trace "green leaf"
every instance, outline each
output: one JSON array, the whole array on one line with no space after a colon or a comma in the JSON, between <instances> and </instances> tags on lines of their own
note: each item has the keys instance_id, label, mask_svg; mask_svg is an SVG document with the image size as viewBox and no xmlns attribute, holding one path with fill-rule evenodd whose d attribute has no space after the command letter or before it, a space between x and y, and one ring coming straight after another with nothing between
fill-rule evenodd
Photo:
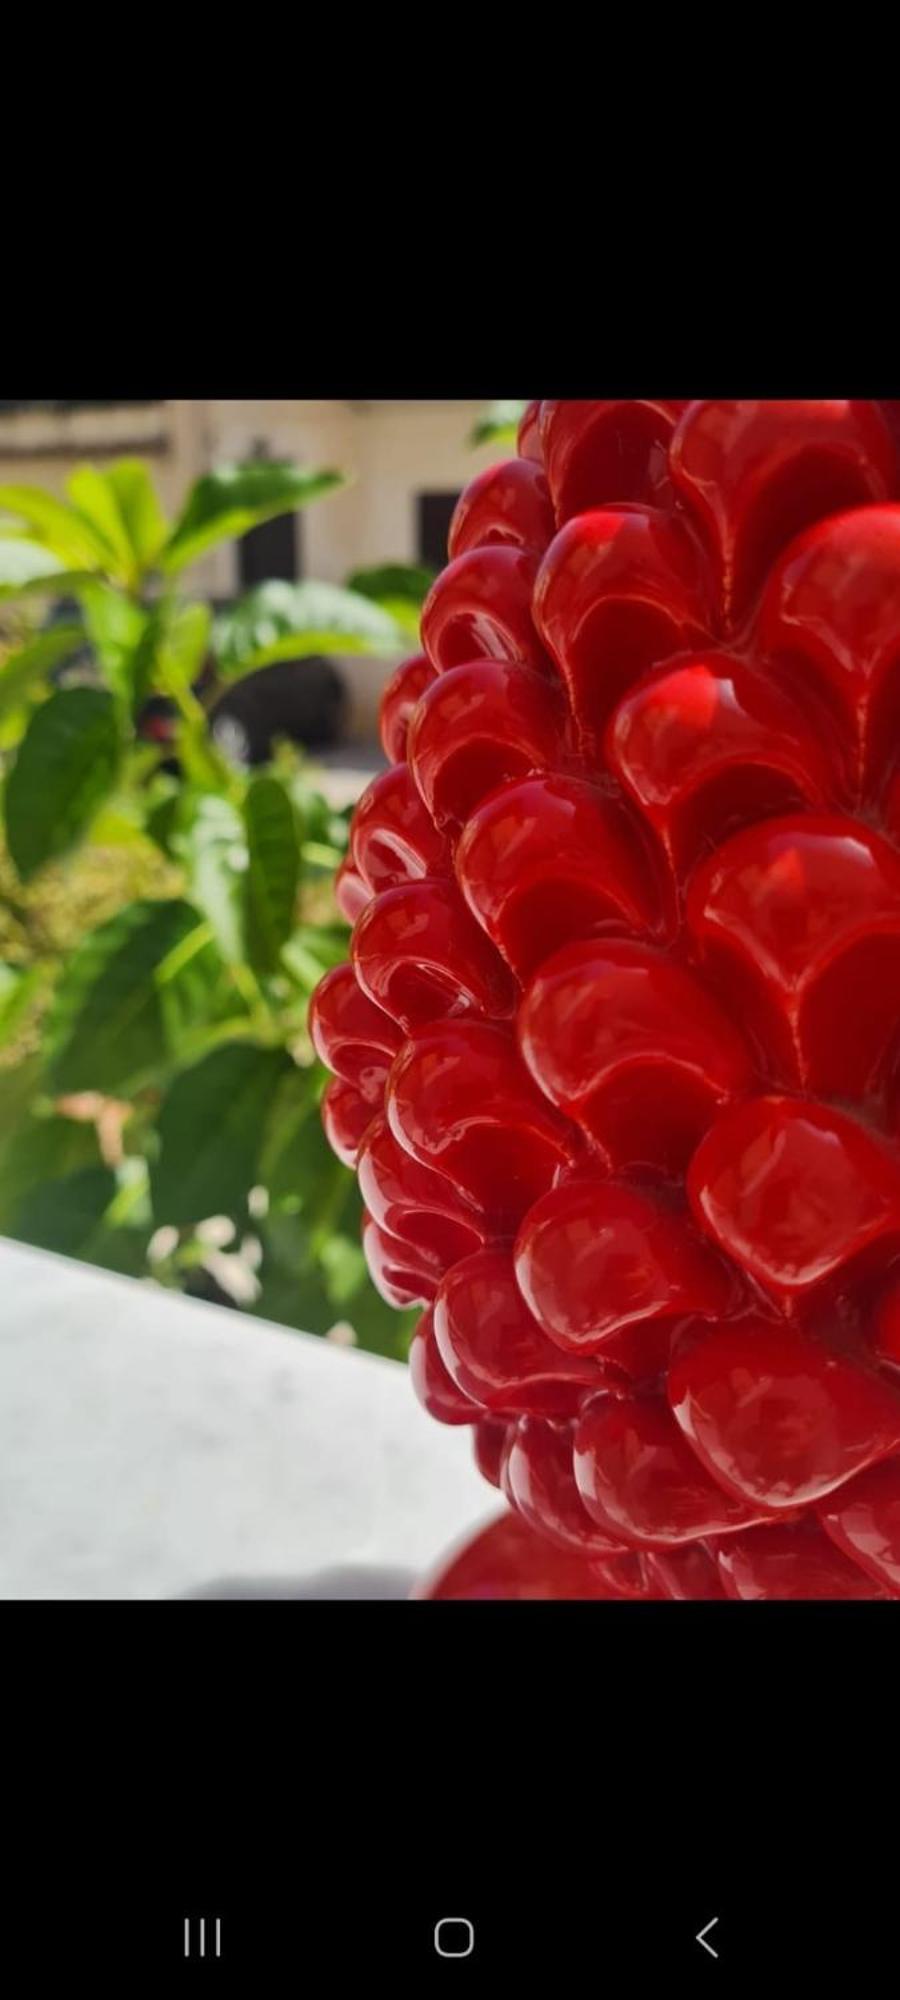
<instances>
[{"instance_id":1,"label":"green leaf","mask_svg":"<svg viewBox=\"0 0 900 2000\"><path fill-rule=\"evenodd\" d=\"M223 956L233 963L245 957L245 884L248 865L247 833L240 813L226 799L214 794L202 794L190 803L185 820L170 836L172 850L185 863L190 897L209 922Z\"/></svg>"},{"instance_id":2,"label":"green leaf","mask_svg":"<svg viewBox=\"0 0 900 2000\"><path fill-rule=\"evenodd\" d=\"M80 592L87 630L105 680L113 692L121 698L132 712L141 705L146 696L152 669L157 628L156 618L118 589L97 581L82 588Z\"/></svg>"},{"instance_id":3,"label":"green leaf","mask_svg":"<svg viewBox=\"0 0 900 2000\"><path fill-rule=\"evenodd\" d=\"M39 543L25 538L0 537L0 600L27 594L65 594L94 571L81 568L73 570Z\"/></svg>"},{"instance_id":4,"label":"green leaf","mask_svg":"<svg viewBox=\"0 0 900 2000\"><path fill-rule=\"evenodd\" d=\"M76 469L66 481L66 490L78 517L104 554L104 567L126 584L133 582L135 574L135 559L120 511L116 494L106 475L93 465L84 465Z\"/></svg>"},{"instance_id":5,"label":"green leaf","mask_svg":"<svg viewBox=\"0 0 900 2000\"><path fill-rule=\"evenodd\" d=\"M199 719L179 719L176 725L173 746L173 752L182 773L189 783L202 791L216 791L228 787L231 775L228 765L215 746L207 737L205 716L201 710Z\"/></svg>"},{"instance_id":6,"label":"green leaf","mask_svg":"<svg viewBox=\"0 0 900 2000\"><path fill-rule=\"evenodd\" d=\"M343 1233L337 1232L327 1238L322 1247L319 1260L329 1298L337 1311L357 1295L367 1280L367 1268L363 1251L359 1240Z\"/></svg>"},{"instance_id":7,"label":"green leaf","mask_svg":"<svg viewBox=\"0 0 900 2000\"><path fill-rule=\"evenodd\" d=\"M327 1076L319 1064L304 1070L294 1068L284 1078L272 1106L259 1165L260 1180L268 1189L272 1205L284 1204L294 1212L308 1202L334 1165L334 1158L327 1143L321 1123L319 1101Z\"/></svg>"},{"instance_id":8,"label":"green leaf","mask_svg":"<svg viewBox=\"0 0 900 2000\"><path fill-rule=\"evenodd\" d=\"M212 645L224 679L234 679L275 661L331 653L388 657L405 649L405 635L388 613L363 595L328 583L309 581L293 585L279 580L259 585L215 622Z\"/></svg>"},{"instance_id":9,"label":"green leaf","mask_svg":"<svg viewBox=\"0 0 900 2000\"><path fill-rule=\"evenodd\" d=\"M107 541L77 511L37 486L9 484L0 486L0 508L25 523L33 540L43 544L65 569L95 571L106 567L109 556Z\"/></svg>"},{"instance_id":10,"label":"green leaf","mask_svg":"<svg viewBox=\"0 0 900 2000\"><path fill-rule=\"evenodd\" d=\"M250 784L245 798L244 809L249 865L246 879L247 941L250 963L260 974L276 970L282 948L291 934L300 870L298 831L293 807L284 786L274 777L259 777Z\"/></svg>"},{"instance_id":11,"label":"green leaf","mask_svg":"<svg viewBox=\"0 0 900 2000\"><path fill-rule=\"evenodd\" d=\"M469 434L469 444L474 447L486 444L515 444L519 424L528 406L527 400L519 401L508 400L491 403Z\"/></svg>"},{"instance_id":12,"label":"green leaf","mask_svg":"<svg viewBox=\"0 0 900 2000\"><path fill-rule=\"evenodd\" d=\"M77 1171L102 1164L95 1127L89 1123L58 1116L37 1116L28 1108L8 1136L0 1154L0 1227L9 1234L14 1229L24 1199L39 1187L65 1178Z\"/></svg>"},{"instance_id":13,"label":"green leaf","mask_svg":"<svg viewBox=\"0 0 900 2000\"><path fill-rule=\"evenodd\" d=\"M105 477L115 497L128 542L138 569L143 570L154 566L167 536L169 527L147 467L142 461L135 459L119 459L108 468Z\"/></svg>"},{"instance_id":14,"label":"green leaf","mask_svg":"<svg viewBox=\"0 0 900 2000\"><path fill-rule=\"evenodd\" d=\"M158 1120L159 1154L150 1167L153 1208L157 1224L185 1225L216 1214L238 1215L244 1212L247 1194L257 1180L257 1164L270 1105L289 1060L284 1051L236 1044L223 1046L175 1078L164 1099Z\"/></svg>"},{"instance_id":15,"label":"green leaf","mask_svg":"<svg viewBox=\"0 0 900 2000\"><path fill-rule=\"evenodd\" d=\"M90 934L65 966L58 983L46 1028L50 1088L57 1093L93 1090L125 1096L154 1080L183 1055L197 1029L219 1018L224 1004L222 961L212 940L211 929L184 900L134 902Z\"/></svg>"},{"instance_id":16,"label":"green leaf","mask_svg":"<svg viewBox=\"0 0 900 2000\"><path fill-rule=\"evenodd\" d=\"M42 865L66 850L89 821L114 781L120 749L113 697L102 690L80 687L58 691L33 713L6 786L5 813L7 841L20 878L27 879Z\"/></svg>"},{"instance_id":17,"label":"green leaf","mask_svg":"<svg viewBox=\"0 0 900 2000\"><path fill-rule=\"evenodd\" d=\"M359 1249L345 1222L325 1242L318 1260L310 1261L309 1235L304 1216L279 1212L270 1213L260 1229L264 1249L261 1292L254 1309L258 1315L298 1330L324 1336L339 1318L352 1324L360 1348L401 1360L406 1358L411 1335L420 1316L416 1309L398 1313L379 1297L361 1264Z\"/></svg>"},{"instance_id":18,"label":"green leaf","mask_svg":"<svg viewBox=\"0 0 900 2000\"><path fill-rule=\"evenodd\" d=\"M85 628L73 622L53 626L39 633L18 650L7 655L0 665L0 715L7 713L21 702L34 682L40 679L69 655L83 647L85 640Z\"/></svg>"},{"instance_id":19,"label":"green leaf","mask_svg":"<svg viewBox=\"0 0 900 2000\"><path fill-rule=\"evenodd\" d=\"M274 1228L267 1222L263 1231L264 1256L261 1274L262 1284L254 1309L256 1316L296 1330L320 1336L326 1334L337 1319L346 1315L337 1313L328 1297L320 1272L314 1267L304 1270L299 1263L305 1244L302 1226L295 1217L277 1217ZM286 1226L292 1229L296 1238L297 1249L289 1267L285 1260L273 1254L272 1237Z\"/></svg>"},{"instance_id":20,"label":"green leaf","mask_svg":"<svg viewBox=\"0 0 900 2000\"><path fill-rule=\"evenodd\" d=\"M418 638L421 608L434 580L435 572L421 565L385 564L380 566L357 570L346 579L346 587L380 605L409 636Z\"/></svg>"},{"instance_id":21,"label":"green leaf","mask_svg":"<svg viewBox=\"0 0 900 2000\"><path fill-rule=\"evenodd\" d=\"M160 553L160 564L168 573L180 570L218 542L243 535L253 527L286 512L292 512L344 484L341 474L333 471L310 471L288 463L265 462L224 466L198 480L190 492L183 511Z\"/></svg>"},{"instance_id":22,"label":"green leaf","mask_svg":"<svg viewBox=\"0 0 900 2000\"><path fill-rule=\"evenodd\" d=\"M190 688L198 677L208 653L212 618L208 605L199 602L181 605L166 627L159 650L157 670L160 685L168 690Z\"/></svg>"},{"instance_id":23,"label":"green leaf","mask_svg":"<svg viewBox=\"0 0 900 2000\"><path fill-rule=\"evenodd\" d=\"M105 1214L116 1194L116 1178L110 1167L101 1165L88 1167L64 1177L34 1186L19 1205L10 1231L18 1240L65 1255L83 1257L95 1262L107 1260L98 1258L95 1247Z\"/></svg>"}]
</instances>

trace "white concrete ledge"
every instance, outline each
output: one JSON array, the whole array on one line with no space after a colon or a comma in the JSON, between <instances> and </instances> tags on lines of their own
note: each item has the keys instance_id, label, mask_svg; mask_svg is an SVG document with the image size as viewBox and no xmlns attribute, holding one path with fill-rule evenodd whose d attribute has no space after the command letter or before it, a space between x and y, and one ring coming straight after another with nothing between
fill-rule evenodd
<instances>
[{"instance_id":1,"label":"white concrete ledge","mask_svg":"<svg viewBox=\"0 0 900 2000\"><path fill-rule=\"evenodd\" d=\"M329 1571L391 1571L395 1577L428 1569L470 1527L496 1514L496 1498L474 1469L469 1433L436 1425L417 1406L404 1367L260 1321L0 1240L0 1598L159 1599L240 1580L299 1595Z\"/></svg>"}]
</instances>

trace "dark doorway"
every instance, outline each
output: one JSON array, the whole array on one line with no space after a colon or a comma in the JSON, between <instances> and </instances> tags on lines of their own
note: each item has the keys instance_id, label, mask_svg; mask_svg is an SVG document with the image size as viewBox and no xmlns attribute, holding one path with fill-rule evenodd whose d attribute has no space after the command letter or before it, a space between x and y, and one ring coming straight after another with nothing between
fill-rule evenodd
<instances>
[{"instance_id":1,"label":"dark doorway","mask_svg":"<svg viewBox=\"0 0 900 2000\"><path fill-rule=\"evenodd\" d=\"M417 497L417 561L436 571L441 570L448 561L447 543L450 524L459 496L459 491L420 493Z\"/></svg>"},{"instance_id":2,"label":"dark doorway","mask_svg":"<svg viewBox=\"0 0 900 2000\"><path fill-rule=\"evenodd\" d=\"M256 526L240 539L237 548L239 586L242 591L273 579L295 582L303 571L300 556L300 523L296 515L286 514Z\"/></svg>"}]
</instances>

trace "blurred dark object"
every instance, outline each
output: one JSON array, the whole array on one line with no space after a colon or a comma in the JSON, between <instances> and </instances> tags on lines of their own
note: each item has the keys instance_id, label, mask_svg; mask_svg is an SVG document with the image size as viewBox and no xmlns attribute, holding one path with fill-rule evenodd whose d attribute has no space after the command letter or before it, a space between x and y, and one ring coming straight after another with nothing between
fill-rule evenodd
<instances>
[{"instance_id":1,"label":"blurred dark object","mask_svg":"<svg viewBox=\"0 0 900 2000\"><path fill-rule=\"evenodd\" d=\"M346 712L346 693L338 672L326 657L314 656L296 661L278 662L257 671L225 690L212 704L209 711L210 736L232 761L254 766L268 762L277 739L286 739L310 750L331 747L339 740ZM164 745L174 742L178 714L173 704L158 696L147 701L138 722L141 739ZM211 664L204 672L196 691L207 698L216 678ZM172 757L162 767L175 771L178 765Z\"/></svg>"},{"instance_id":2,"label":"blurred dark object","mask_svg":"<svg viewBox=\"0 0 900 2000\"><path fill-rule=\"evenodd\" d=\"M279 736L310 749L330 747L339 740L346 711L346 691L337 670L326 657L314 656L300 660L280 662L262 668L227 689L210 710L210 733L226 752L253 766L267 761Z\"/></svg>"}]
</instances>

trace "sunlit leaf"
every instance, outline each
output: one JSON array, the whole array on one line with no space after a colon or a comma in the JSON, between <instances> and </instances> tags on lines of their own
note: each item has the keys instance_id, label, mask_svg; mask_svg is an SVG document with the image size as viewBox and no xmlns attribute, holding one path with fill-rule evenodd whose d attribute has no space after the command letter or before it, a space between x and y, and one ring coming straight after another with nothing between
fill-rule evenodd
<instances>
[{"instance_id":1,"label":"sunlit leaf","mask_svg":"<svg viewBox=\"0 0 900 2000\"><path fill-rule=\"evenodd\" d=\"M292 930L300 867L299 842L295 815L288 793L276 778L266 776L255 779L248 788L243 810L249 863L246 881L248 954L256 972L267 973L276 969L280 953Z\"/></svg>"},{"instance_id":2,"label":"sunlit leaf","mask_svg":"<svg viewBox=\"0 0 900 2000\"><path fill-rule=\"evenodd\" d=\"M6 655L0 663L0 716L18 706L31 688L55 667L85 646L85 629L73 622L54 626L40 632L19 649Z\"/></svg>"},{"instance_id":3,"label":"sunlit leaf","mask_svg":"<svg viewBox=\"0 0 900 2000\"><path fill-rule=\"evenodd\" d=\"M72 507L57 499L40 487L23 484L0 485L0 508L25 524L33 540L43 544L66 570L90 570L105 569L109 559L109 547L105 538Z\"/></svg>"},{"instance_id":4,"label":"sunlit leaf","mask_svg":"<svg viewBox=\"0 0 900 2000\"><path fill-rule=\"evenodd\" d=\"M220 541L241 536L255 526L312 502L343 484L342 475L330 470L311 470L287 463L264 461L242 465L224 466L200 478L191 490L182 513L160 553L161 568L171 572L178 571Z\"/></svg>"},{"instance_id":5,"label":"sunlit leaf","mask_svg":"<svg viewBox=\"0 0 900 2000\"><path fill-rule=\"evenodd\" d=\"M248 862L246 829L240 813L226 798L210 793L198 796L177 829L170 828L170 845L185 866L191 900L209 921L222 954L232 962L245 957L245 885Z\"/></svg>"},{"instance_id":6,"label":"sunlit leaf","mask_svg":"<svg viewBox=\"0 0 900 2000\"><path fill-rule=\"evenodd\" d=\"M389 657L404 650L407 637L388 612L363 595L326 583L311 581L294 584L275 580L256 587L215 622L212 646L224 679L234 679L280 659L296 659L319 654L361 654L373 657Z\"/></svg>"},{"instance_id":7,"label":"sunlit leaf","mask_svg":"<svg viewBox=\"0 0 900 2000\"><path fill-rule=\"evenodd\" d=\"M21 537L0 537L0 600L13 598L28 594L65 594L94 572L94 566L72 569L40 543Z\"/></svg>"},{"instance_id":8,"label":"sunlit leaf","mask_svg":"<svg viewBox=\"0 0 900 2000\"><path fill-rule=\"evenodd\" d=\"M56 989L46 1031L49 1087L57 1094L87 1090L126 1095L157 1076L186 1053L197 1030L215 1019L223 1006L224 969L209 926L187 902L174 900L133 903L88 935L64 967Z\"/></svg>"}]
</instances>

